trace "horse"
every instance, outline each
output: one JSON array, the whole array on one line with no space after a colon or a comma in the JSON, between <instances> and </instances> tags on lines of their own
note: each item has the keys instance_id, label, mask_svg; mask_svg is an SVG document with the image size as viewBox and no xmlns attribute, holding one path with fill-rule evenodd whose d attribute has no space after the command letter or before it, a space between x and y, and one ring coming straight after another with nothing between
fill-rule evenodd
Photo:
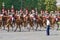
<instances>
[{"instance_id":1,"label":"horse","mask_svg":"<svg viewBox=\"0 0 60 40\"><path fill-rule=\"evenodd\" d=\"M0 30L2 26L2 16L0 16Z\"/></svg>"},{"instance_id":2,"label":"horse","mask_svg":"<svg viewBox=\"0 0 60 40\"><path fill-rule=\"evenodd\" d=\"M49 16L50 23L50 27L53 28L54 28L54 27L56 23L56 21L54 17L53 16Z\"/></svg>"},{"instance_id":3,"label":"horse","mask_svg":"<svg viewBox=\"0 0 60 40\"><path fill-rule=\"evenodd\" d=\"M12 27L12 32L13 30L12 18L9 16L7 18L7 25L6 25L8 28L8 33L9 31L9 27Z\"/></svg>"},{"instance_id":4,"label":"horse","mask_svg":"<svg viewBox=\"0 0 60 40\"><path fill-rule=\"evenodd\" d=\"M40 29L43 25L43 21L42 16L35 15L37 16L35 16L36 20L36 24L37 24L36 30L37 32L37 28L39 27L40 24Z\"/></svg>"},{"instance_id":5,"label":"horse","mask_svg":"<svg viewBox=\"0 0 60 40\"><path fill-rule=\"evenodd\" d=\"M34 26L33 22L33 18L29 16L31 15L27 14L24 18L24 27L27 27L28 23L30 25L29 32L32 27L33 31L34 29L33 25Z\"/></svg>"},{"instance_id":6,"label":"horse","mask_svg":"<svg viewBox=\"0 0 60 40\"><path fill-rule=\"evenodd\" d=\"M8 15L7 16L5 15L3 16L2 17L2 21L4 29L4 31L6 26L8 29L8 33L9 31L9 26L11 26L13 31L13 27L11 17Z\"/></svg>"},{"instance_id":7,"label":"horse","mask_svg":"<svg viewBox=\"0 0 60 40\"><path fill-rule=\"evenodd\" d=\"M46 27L46 17L44 17L42 16L43 27L46 28L45 25Z\"/></svg>"},{"instance_id":8,"label":"horse","mask_svg":"<svg viewBox=\"0 0 60 40\"><path fill-rule=\"evenodd\" d=\"M16 23L16 30L15 28L14 33L17 29L18 28L19 28L19 32L21 32L21 25L23 25L22 22L21 16L17 16L16 14L15 25Z\"/></svg>"},{"instance_id":9,"label":"horse","mask_svg":"<svg viewBox=\"0 0 60 40\"><path fill-rule=\"evenodd\" d=\"M7 23L8 16L2 16L2 20L4 29L5 31L5 25L6 27Z\"/></svg>"}]
</instances>

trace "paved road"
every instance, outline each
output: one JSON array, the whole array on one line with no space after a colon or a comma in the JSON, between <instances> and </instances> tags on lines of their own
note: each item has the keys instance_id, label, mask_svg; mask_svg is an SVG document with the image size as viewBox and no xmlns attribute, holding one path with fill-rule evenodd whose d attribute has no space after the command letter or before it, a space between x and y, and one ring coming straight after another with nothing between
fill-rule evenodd
<instances>
[{"instance_id":1,"label":"paved road","mask_svg":"<svg viewBox=\"0 0 60 40\"><path fill-rule=\"evenodd\" d=\"M40 28L38 28L38 31L35 31L33 32L33 30L31 30L30 32L29 31L27 31L28 29L24 29L22 28L22 32L18 32L18 30L15 32L12 31L12 30L10 30L10 32L7 32L7 29L5 30L0 29L0 40L60 40L60 30L57 31L55 28L54 30L51 29L50 31L50 36L48 36L46 35L46 31L45 31L46 29L43 28L41 30L43 30L43 31L39 31ZM10 28L11 29L11 28ZM44 29L44 30L43 30Z\"/></svg>"},{"instance_id":2,"label":"paved road","mask_svg":"<svg viewBox=\"0 0 60 40\"><path fill-rule=\"evenodd\" d=\"M36 31L32 32L34 31L26 32L9 32L0 30L0 40L60 40L60 30L58 31L54 30L50 30L50 36L48 36L46 35L46 31Z\"/></svg>"}]
</instances>

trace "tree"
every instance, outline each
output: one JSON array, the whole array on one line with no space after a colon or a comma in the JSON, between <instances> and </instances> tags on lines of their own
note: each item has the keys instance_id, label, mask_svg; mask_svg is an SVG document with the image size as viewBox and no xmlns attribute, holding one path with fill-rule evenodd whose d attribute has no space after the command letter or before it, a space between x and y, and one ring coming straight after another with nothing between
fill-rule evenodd
<instances>
[{"instance_id":1,"label":"tree","mask_svg":"<svg viewBox=\"0 0 60 40\"><path fill-rule=\"evenodd\" d=\"M12 5L13 5L15 9L20 10L21 6L21 0L16 1L18 0L10 0L12 1Z\"/></svg>"},{"instance_id":2,"label":"tree","mask_svg":"<svg viewBox=\"0 0 60 40\"><path fill-rule=\"evenodd\" d=\"M6 3L5 4L5 8L8 9L10 9L12 5L13 5L15 9L20 10L21 6L24 10L24 8L29 8L27 9L31 10L31 8L36 8L40 11L41 10L46 10L51 11L52 10L53 11L57 9L56 4L56 0L0 0L0 10L2 7L2 2Z\"/></svg>"},{"instance_id":3,"label":"tree","mask_svg":"<svg viewBox=\"0 0 60 40\"><path fill-rule=\"evenodd\" d=\"M0 7L0 11L2 8L2 4L4 1L5 7L6 9L10 9L12 4L10 3L13 3L9 0L0 0L0 5L1 3Z\"/></svg>"},{"instance_id":4,"label":"tree","mask_svg":"<svg viewBox=\"0 0 60 40\"><path fill-rule=\"evenodd\" d=\"M45 10L45 3L44 5L45 1L46 0L38 0L38 10Z\"/></svg>"},{"instance_id":5,"label":"tree","mask_svg":"<svg viewBox=\"0 0 60 40\"><path fill-rule=\"evenodd\" d=\"M25 0L24 3L24 8L29 8L29 9L33 8L37 8L37 5L38 1L36 0Z\"/></svg>"},{"instance_id":6,"label":"tree","mask_svg":"<svg viewBox=\"0 0 60 40\"><path fill-rule=\"evenodd\" d=\"M46 10L50 11L48 12L53 11L57 9L56 4L57 3L56 0L45 0L45 4L46 6L45 10Z\"/></svg>"}]
</instances>

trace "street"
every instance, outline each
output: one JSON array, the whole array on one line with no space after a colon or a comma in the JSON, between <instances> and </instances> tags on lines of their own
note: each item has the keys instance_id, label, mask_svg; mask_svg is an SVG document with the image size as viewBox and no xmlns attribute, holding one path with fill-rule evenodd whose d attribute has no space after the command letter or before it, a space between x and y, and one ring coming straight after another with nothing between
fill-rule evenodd
<instances>
[{"instance_id":1,"label":"street","mask_svg":"<svg viewBox=\"0 0 60 40\"><path fill-rule=\"evenodd\" d=\"M46 35L46 31L36 31L32 32L34 31L26 32L11 32L13 31L8 32L4 30L5 31L1 30L0 31L0 40L60 40L60 30L56 31L58 30L50 30L50 36L48 36Z\"/></svg>"}]
</instances>

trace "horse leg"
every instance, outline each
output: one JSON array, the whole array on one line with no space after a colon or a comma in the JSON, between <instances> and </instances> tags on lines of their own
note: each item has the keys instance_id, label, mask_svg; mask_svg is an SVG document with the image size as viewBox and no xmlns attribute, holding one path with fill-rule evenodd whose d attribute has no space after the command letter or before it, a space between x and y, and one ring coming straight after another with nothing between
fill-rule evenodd
<instances>
[{"instance_id":1,"label":"horse leg","mask_svg":"<svg viewBox=\"0 0 60 40\"><path fill-rule=\"evenodd\" d=\"M12 28L12 32L13 30L13 26L14 25L10 24Z\"/></svg>"},{"instance_id":2,"label":"horse leg","mask_svg":"<svg viewBox=\"0 0 60 40\"><path fill-rule=\"evenodd\" d=\"M38 26L38 22L37 24L36 31L37 31Z\"/></svg>"},{"instance_id":3,"label":"horse leg","mask_svg":"<svg viewBox=\"0 0 60 40\"><path fill-rule=\"evenodd\" d=\"M3 30L5 30L5 25L4 28Z\"/></svg>"},{"instance_id":4,"label":"horse leg","mask_svg":"<svg viewBox=\"0 0 60 40\"><path fill-rule=\"evenodd\" d=\"M3 30L5 30L5 28L6 22L3 22Z\"/></svg>"},{"instance_id":5,"label":"horse leg","mask_svg":"<svg viewBox=\"0 0 60 40\"><path fill-rule=\"evenodd\" d=\"M0 28L1 30L1 26L0 24Z\"/></svg>"},{"instance_id":6,"label":"horse leg","mask_svg":"<svg viewBox=\"0 0 60 40\"><path fill-rule=\"evenodd\" d=\"M41 32L42 25L40 23L40 30Z\"/></svg>"},{"instance_id":7,"label":"horse leg","mask_svg":"<svg viewBox=\"0 0 60 40\"><path fill-rule=\"evenodd\" d=\"M2 28L0 24L0 30Z\"/></svg>"},{"instance_id":8,"label":"horse leg","mask_svg":"<svg viewBox=\"0 0 60 40\"><path fill-rule=\"evenodd\" d=\"M19 32L21 32L21 28L19 24Z\"/></svg>"},{"instance_id":9,"label":"horse leg","mask_svg":"<svg viewBox=\"0 0 60 40\"><path fill-rule=\"evenodd\" d=\"M29 30L29 33L31 28L30 24L29 22L28 26L29 25L27 29Z\"/></svg>"},{"instance_id":10,"label":"horse leg","mask_svg":"<svg viewBox=\"0 0 60 40\"><path fill-rule=\"evenodd\" d=\"M7 25L8 29L8 33L9 31L9 24Z\"/></svg>"},{"instance_id":11,"label":"horse leg","mask_svg":"<svg viewBox=\"0 0 60 40\"><path fill-rule=\"evenodd\" d=\"M31 26L33 31L34 31L34 27L33 26L34 24L32 22Z\"/></svg>"},{"instance_id":12,"label":"horse leg","mask_svg":"<svg viewBox=\"0 0 60 40\"><path fill-rule=\"evenodd\" d=\"M0 23L0 25L0 30L2 27Z\"/></svg>"},{"instance_id":13,"label":"horse leg","mask_svg":"<svg viewBox=\"0 0 60 40\"><path fill-rule=\"evenodd\" d=\"M18 26L17 24L15 31L13 32L17 32L16 31L18 27Z\"/></svg>"},{"instance_id":14,"label":"horse leg","mask_svg":"<svg viewBox=\"0 0 60 40\"><path fill-rule=\"evenodd\" d=\"M27 23L24 23L24 27L28 26L27 25Z\"/></svg>"},{"instance_id":15,"label":"horse leg","mask_svg":"<svg viewBox=\"0 0 60 40\"><path fill-rule=\"evenodd\" d=\"M13 26L15 26L15 23L13 23Z\"/></svg>"},{"instance_id":16,"label":"horse leg","mask_svg":"<svg viewBox=\"0 0 60 40\"><path fill-rule=\"evenodd\" d=\"M29 32L30 32L31 27L28 28Z\"/></svg>"},{"instance_id":17,"label":"horse leg","mask_svg":"<svg viewBox=\"0 0 60 40\"><path fill-rule=\"evenodd\" d=\"M12 21L12 26L14 27L15 26L15 22Z\"/></svg>"},{"instance_id":18,"label":"horse leg","mask_svg":"<svg viewBox=\"0 0 60 40\"><path fill-rule=\"evenodd\" d=\"M57 24L57 31L59 28L59 24Z\"/></svg>"},{"instance_id":19,"label":"horse leg","mask_svg":"<svg viewBox=\"0 0 60 40\"><path fill-rule=\"evenodd\" d=\"M46 28L46 24L44 22L43 27Z\"/></svg>"},{"instance_id":20,"label":"horse leg","mask_svg":"<svg viewBox=\"0 0 60 40\"><path fill-rule=\"evenodd\" d=\"M3 23L3 30L5 30L5 25Z\"/></svg>"},{"instance_id":21,"label":"horse leg","mask_svg":"<svg viewBox=\"0 0 60 40\"><path fill-rule=\"evenodd\" d=\"M12 21L13 26L15 26L15 20Z\"/></svg>"},{"instance_id":22,"label":"horse leg","mask_svg":"<svg viewBox=\"0 0 60 40\"><path fill-rule=\"evenodd\" d=\"M32 27L33 33L34 31L34 27Z\"/></svg>"},{"instance_id":23,"label":"horse leg","mask_svg":"<svg viewBox=\"0 0 60 40\"><path fill-rule=\"evenodd\" d=\"M1 27L2 23L0 23L0 30L2 27L2 25Z\"/></svg>"},{"instance_id":24,"label":"horse leg","mask_svg":"<svg viewBox=\"0 0 60 40\"><path fill-rule=\"evenodd\" d=\"M51 25L52 29L53 31L54 29L54 24Z\"/></svg>"}]
</instances>

